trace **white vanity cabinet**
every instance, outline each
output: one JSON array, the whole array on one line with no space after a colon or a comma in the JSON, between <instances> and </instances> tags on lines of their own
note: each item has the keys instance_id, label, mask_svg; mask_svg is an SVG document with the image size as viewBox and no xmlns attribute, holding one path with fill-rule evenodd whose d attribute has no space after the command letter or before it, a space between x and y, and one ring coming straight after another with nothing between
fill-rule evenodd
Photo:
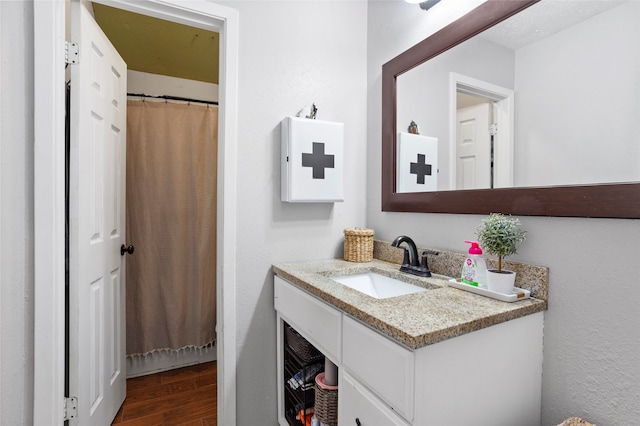
<instances>
[{"instance_id":1,"label":"white vanity cabinet","mask_svg":"<svg viewBox=\"0 0 640 426\"><path fill-rule=\"evenodd\" d=\"M283 415L282 391L284 384L282 369L284 341L282 337L284 320L339 366L338 417L340 426L433 425L444 426L472 425L477 426L520 425L540 425L543 312L538 312L474 331L414 350L402 345L275 275L275 306L278 313L278 369L279 421L281 426L288 424Z\"/></svg>"}]
</instances>

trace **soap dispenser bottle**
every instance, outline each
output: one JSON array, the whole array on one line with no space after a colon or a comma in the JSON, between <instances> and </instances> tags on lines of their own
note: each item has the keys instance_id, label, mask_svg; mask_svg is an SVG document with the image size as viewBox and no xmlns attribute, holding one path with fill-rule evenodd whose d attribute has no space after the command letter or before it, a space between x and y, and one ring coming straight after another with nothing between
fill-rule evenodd
<instances>
[{"instance_id":1,"label":"soap dispenser bottle","mask_svg":"<svg viewBox=\"0 0 640 426\"><path fill-rule=\"evenodd\" d=\"M461 276L461 281L467 284L483 288L487 288L486 279L486 272L487 270L485 261L482 255L482 250L477 241L464 241L472 246L469 248L468 255L463 264Z\"/></svg>"}]
</instances>

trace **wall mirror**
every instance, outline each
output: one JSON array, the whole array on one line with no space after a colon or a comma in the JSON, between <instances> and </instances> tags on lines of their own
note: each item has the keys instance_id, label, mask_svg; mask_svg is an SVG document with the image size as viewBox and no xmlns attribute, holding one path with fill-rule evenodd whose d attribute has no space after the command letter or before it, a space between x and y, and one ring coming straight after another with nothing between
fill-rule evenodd
<instances>
[{"instance_id":1,"label":"wall mirror","mask_svg":"<svg viewBox=\"0 0 640 426\"><path fill-rule=\"evenodd\" d=\"M496 212L519 215L630 218L640 218L640 124L639 42L640 5L633 1L598 1L592 2L543 0L499 1L489 0L458 20L384 64L382 75L382 211L485 214ZM491 121L479 115L484 130L494 129L486 156L462 153L459 142L470 134L463 125L470 121L457 111L467 99L474 99L492 114ZM418 124L419 136L408 132L412 121ZM568 10L577 6L579 11Z\"/></svg>"}]
</instances>

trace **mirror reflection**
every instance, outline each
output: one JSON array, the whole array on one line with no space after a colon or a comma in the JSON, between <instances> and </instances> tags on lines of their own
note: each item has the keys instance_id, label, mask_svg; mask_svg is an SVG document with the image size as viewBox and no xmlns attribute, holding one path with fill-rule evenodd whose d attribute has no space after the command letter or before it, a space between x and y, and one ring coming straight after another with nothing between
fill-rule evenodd
<instances>
[{"instance_id":1,"label":"mirror reflection","mask_svg":"<svg viewBox=\"0 0 640 426\"><path fill-rule=\"evenodd\" d=\"M570 185L640 181L640 1L561 1L543 0L511 18L397 77L396 85L397 95L396 191L401 193L462 189Z\"/></svg>"}]
</instances>

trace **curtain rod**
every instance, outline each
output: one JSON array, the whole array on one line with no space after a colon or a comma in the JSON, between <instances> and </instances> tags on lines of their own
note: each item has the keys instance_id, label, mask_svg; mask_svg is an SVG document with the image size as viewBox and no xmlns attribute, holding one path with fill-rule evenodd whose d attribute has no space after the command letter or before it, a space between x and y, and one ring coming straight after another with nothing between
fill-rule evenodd
<instances>
[{"instance_id":1,"label":"curtain rod","mask_svg":"<svg viewBox=\"0 0 640 426\"><path fill-rule=\"evenodd\" d=\"M180 97L167 95L149 95L145 94L127 93L127 96L141 97L161 99L168 100L172 100L189 102L200 103L211 105L218 105L218 101L211 101L192 99L184 97Z\"/></svg>"}]
</instances>

